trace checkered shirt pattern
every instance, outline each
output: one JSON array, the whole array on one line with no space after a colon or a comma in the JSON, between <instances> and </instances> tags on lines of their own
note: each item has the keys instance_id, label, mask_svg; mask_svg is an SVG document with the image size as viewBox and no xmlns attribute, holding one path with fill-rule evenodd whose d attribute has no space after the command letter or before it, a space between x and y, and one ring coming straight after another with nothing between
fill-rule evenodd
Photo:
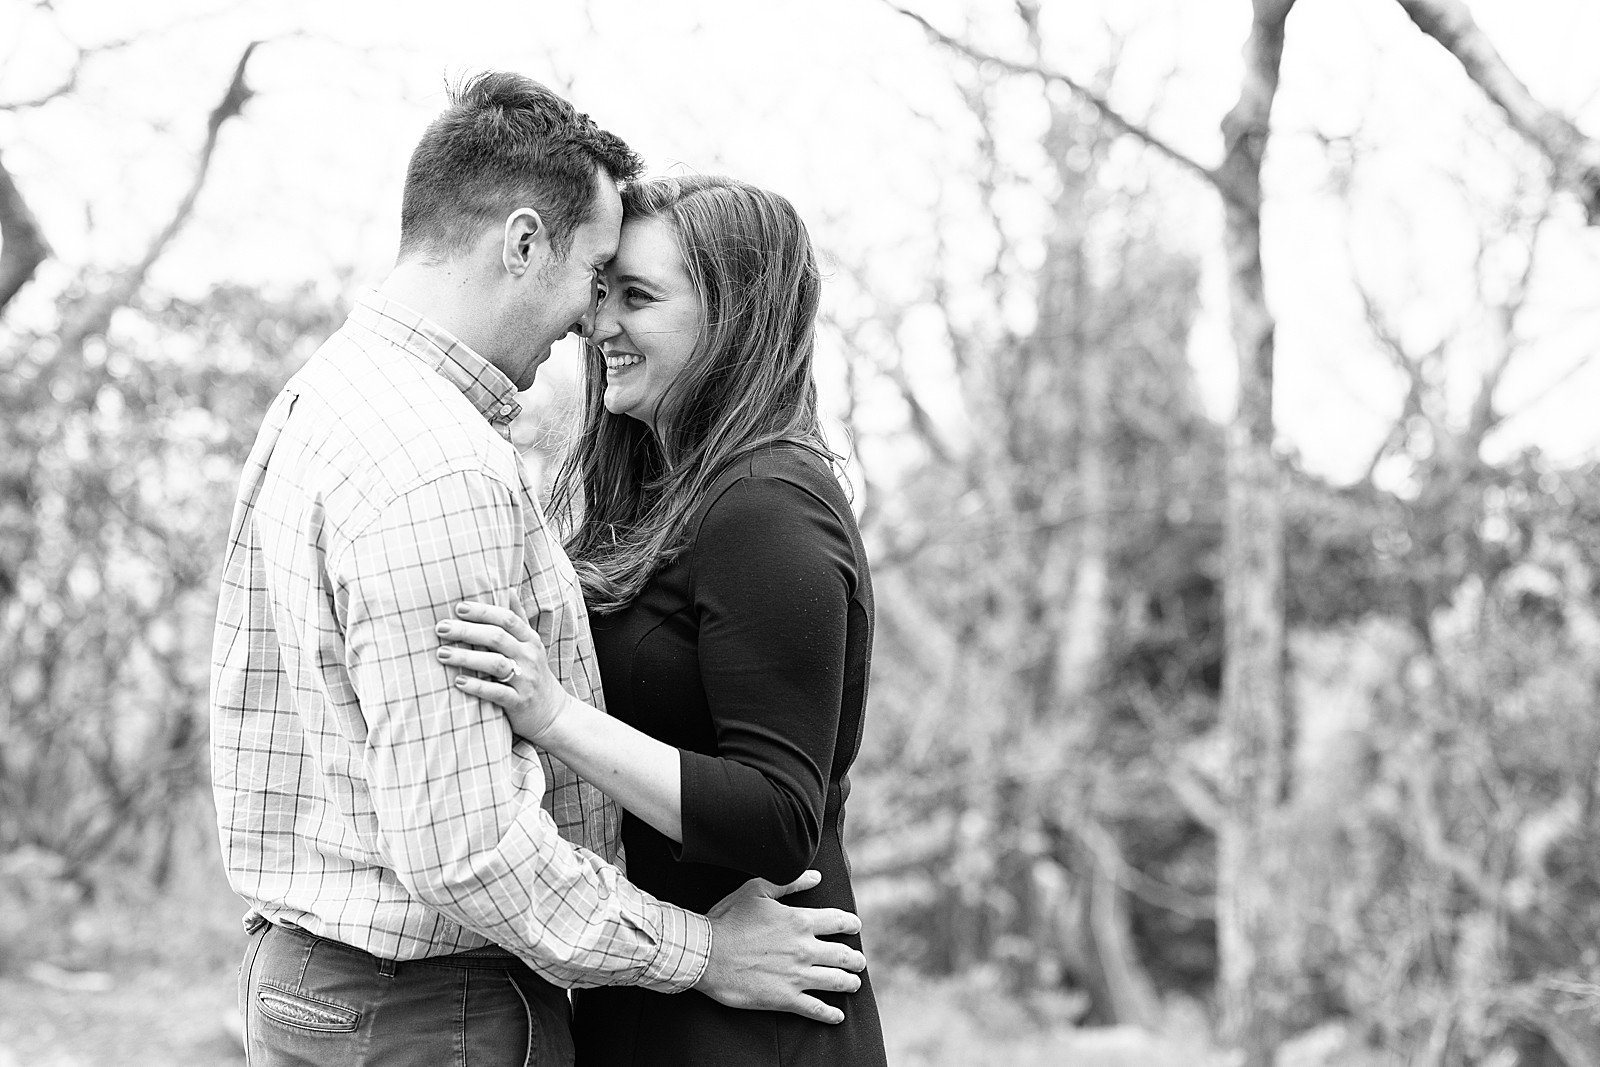
<instances>
[{"instance_id":1,"label":"checkered shirt pattern","mask_svg":"<svg viewBox=\"0 0 1600 1067\"><path fill-rule=\"evenodd\" d=\"M561 683L580 699L601 707L599 677L576 576L551 531L507 429L519 409L510 379L449 334L403 306L370 293L279 395L268 412L243 474L226 553L214 648L211 698L213 777L224 861L233 887L257 914L394 959L413 959L500 944L560 986L631 984L664 991L686 989L701 977L709 954L709 922L636 890L616 869L619 813L607 797L511 733L501 709L461 693L438 658L434 627L462 598L508 603L513 581Z\"/></svg>"}]
</instances>

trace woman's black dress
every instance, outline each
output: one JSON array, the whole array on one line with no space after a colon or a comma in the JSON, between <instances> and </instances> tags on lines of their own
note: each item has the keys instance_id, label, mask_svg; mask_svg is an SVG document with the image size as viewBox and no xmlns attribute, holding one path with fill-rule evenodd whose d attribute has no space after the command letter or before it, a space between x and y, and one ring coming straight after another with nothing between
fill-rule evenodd
<instances>
[{"instance_id":1,"label":"woman's black dress","mask_svg":"<svg viewBox=\"0 0 1600 1067\"><path fill-rule=\"evenodd\" d=\"M637 599L620 613L590 617L609 713L680 750L684 841L680 846L631 815L624 815L622 834L629 880L664 900L703 914L754 874L784 884L810 867L822 871L820 887L784 899L792 905L856 910L842 838L848 769L859 749L870 661L874 608L866 557L849 504L827 464L805 448L780 444L741 461L717 480L690 521L691 546L654 576ZM628 987L579 990L574 998L578 1067L821 1065L878 1065L886 1062L880 1019L866 973L855 994L814 994L844 1010L846 1021L833 1027L791 1014L730 1009L695 991L669 995ZM860 949L860 938L840 938Z\"/></svg>"}]
</instances>

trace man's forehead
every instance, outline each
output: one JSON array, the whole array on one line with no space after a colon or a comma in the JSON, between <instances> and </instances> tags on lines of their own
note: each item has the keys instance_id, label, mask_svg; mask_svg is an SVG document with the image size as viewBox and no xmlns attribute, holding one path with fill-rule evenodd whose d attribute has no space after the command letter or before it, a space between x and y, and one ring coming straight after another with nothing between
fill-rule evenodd
<instances>
[{"instance_id":1,"label":"man's forehead","mask_svg":"<svg viewBox=\"0 0 1600 1067\"><path fill-rule=\"evenodd\" d=\"M596 262L606 262L615 256L619 243L623 214L622 201L616 184L603 171L599 176L595 207L591 221Z\"/></svg>"},{"instance_id":2,"label":"man's forehead","mask_svg":"<svg viewBox=\"0 0 1600 1067\"><path fill-rule=\"evenodd\" d=\"M600 190L599 194L604 206L617 219L619 226L623 211L623 204L620 190L616 183L607 178L602 178L600 182Z\"/></svg>"}]
</instances>

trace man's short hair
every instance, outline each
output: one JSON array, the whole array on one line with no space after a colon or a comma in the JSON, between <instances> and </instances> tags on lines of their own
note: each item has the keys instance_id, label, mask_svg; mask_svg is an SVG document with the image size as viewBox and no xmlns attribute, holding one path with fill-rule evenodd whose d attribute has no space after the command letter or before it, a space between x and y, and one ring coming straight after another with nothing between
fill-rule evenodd
<instances>
[{"instance_id":1,"label":"man's short hair","mask_svg":"<svg viewBox=\"0 0 1600 1067\"><path fill-rule=\"evenodd\" d=\"M586 115L536 81L513 72L484 72L450 89L450 105L425 131L410 159L402 198L400 258L449 259L467 250L487 226L500 222L516 207L534 208L549 228L553 248L560 257L570 251L575 229L593 216L598 172L603 169L618 184L633 180L642 169L642 160L617 136L600 128Z\"/></svg>"}]
</instances>

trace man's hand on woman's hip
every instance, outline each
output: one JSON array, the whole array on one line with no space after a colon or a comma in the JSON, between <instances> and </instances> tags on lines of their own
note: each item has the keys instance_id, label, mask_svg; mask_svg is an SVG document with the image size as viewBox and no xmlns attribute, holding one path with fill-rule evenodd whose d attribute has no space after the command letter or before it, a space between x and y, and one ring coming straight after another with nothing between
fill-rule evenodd
<instances>
[{"instance_id":1,"label":"man's hand on woman's hip","mask_svg":"<svg viewBox=\"0 0 1600 1067\"><path fill-rule=\"evenodd\" d=\"M796 881L780 887L763 879L753 879L715 905L708 914L712 927L711 955L706 972L695 988L721 1003L734 1008L786 1011L824 1023L840 1023L845 1016L836 1008L808 994L808 990L849 993L861 987L858 972L866 968L863 954L847 945L823 939L830 935L860 933L860 918L843 910L790 907L780 902L782 896L816 887L822 879L818 871L807 871Z\"/></svg>"}]
</instances>

